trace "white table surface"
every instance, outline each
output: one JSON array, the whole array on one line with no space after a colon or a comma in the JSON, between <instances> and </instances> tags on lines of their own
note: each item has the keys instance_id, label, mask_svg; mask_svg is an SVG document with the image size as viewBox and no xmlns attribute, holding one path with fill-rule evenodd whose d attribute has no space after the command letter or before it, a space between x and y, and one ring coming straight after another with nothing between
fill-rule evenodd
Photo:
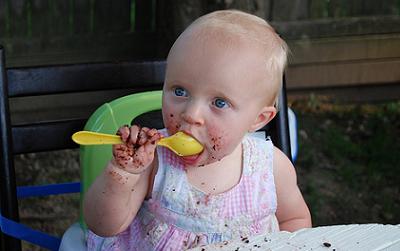
<instances>
[{"instance_id":1,"label":"white table surface","mask_svg":"<svg viewBox=\"0 0 400 251\"><path fill-rule=\"evenodd\" d=\"M326 251L361 250L376 251L380 250L391 251L400 251L400 225L364 224L352 224L350 225L340 225L317 227L308 229L304 229L291 233L282 231L280 232L255 236L225 242L196 248L191 250L199 251L224 250L238 251L251 250L280 250L298 250L303 251L307 250L320 251Z\"/></svg>"}]
</instances>

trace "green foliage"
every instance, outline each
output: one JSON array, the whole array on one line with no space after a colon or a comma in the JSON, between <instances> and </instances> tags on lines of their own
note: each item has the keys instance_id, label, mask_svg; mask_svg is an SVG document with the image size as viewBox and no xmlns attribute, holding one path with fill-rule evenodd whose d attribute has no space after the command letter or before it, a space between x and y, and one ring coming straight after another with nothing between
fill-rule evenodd
<instances>
[{"instance_id":1,"label":"green foliage","mask_svg":"<svg viewBox=\"0 0 400 251\"><path fill-rule=\"evenodd\" d=\"M315 96L311 96L306 105L294 107L298 115L300 134L299 157L296 166L300 174L299 178L300 186L309 205L316 225L369 222L392 223L399 222L400 200L400 102L372 105L340 105L328 104L319 100Z\"/></svg>"}]
</instances>

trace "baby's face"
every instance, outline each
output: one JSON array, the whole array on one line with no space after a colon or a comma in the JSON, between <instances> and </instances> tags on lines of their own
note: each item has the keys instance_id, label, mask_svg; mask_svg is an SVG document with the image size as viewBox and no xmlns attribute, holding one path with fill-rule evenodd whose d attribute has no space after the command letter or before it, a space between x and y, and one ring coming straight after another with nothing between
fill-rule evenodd
<instances>
[{"instance_id":1,"label":"baby's face","mask_svg":"<svg viewBox=\"0 0 400 251\"><path fill-rule=\"evenodd\" d=\"M244 135L249 131L256 120L261 109L265 104L266 88L261 88L265 83L265 70L260 65L265 67L259 54L250 47L240 47L234 46L228 50L224 44L212 42L201 43L191 39L183 39L172 51L168 59L166 77L163 89L163 118L168 132L172 135L178 131L182 131L196 138L204 147L204 151L197 156L182 157L183 162L188 166L198 166L212 163L221 159L232 152L240 143Z\"/></svg>"}]
</instances>

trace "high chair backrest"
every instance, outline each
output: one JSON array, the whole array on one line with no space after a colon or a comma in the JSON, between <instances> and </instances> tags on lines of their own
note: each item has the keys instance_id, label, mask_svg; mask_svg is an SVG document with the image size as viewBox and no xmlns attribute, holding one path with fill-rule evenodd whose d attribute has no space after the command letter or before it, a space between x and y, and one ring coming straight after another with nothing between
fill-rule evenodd
<instances>
[{"instance_id":1,"label":"high chair backrest","mask_svg":"<svg viewBox=\"0 0 400 251\"><path fill-rule=\"evenodd\" d=\"M85 125L84 130L111 134L115 134L120 126L131 124L132 120L142 114L151 111L161 109L161 91L152 91L128 95L104 104L96 110ZM90 185L103 169L106 164L112 157L111 145L94 145L92 146L81 146L80 161L81 159L81 185L82 189L81 194L81 200ZM81 213L80 221L82 226L84 225Z\"/></svg>"}]
</instances>

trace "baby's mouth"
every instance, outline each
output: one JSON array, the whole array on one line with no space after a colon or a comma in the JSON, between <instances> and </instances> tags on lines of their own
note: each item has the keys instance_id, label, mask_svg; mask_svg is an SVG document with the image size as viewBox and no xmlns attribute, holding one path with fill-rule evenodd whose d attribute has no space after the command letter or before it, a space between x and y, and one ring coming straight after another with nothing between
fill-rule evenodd
<instances>
[{"instance_id":1,"label":"baby's mouth","mask_svg":"<svg viewBox=\"0 0 400 251\"><path fill-rule=\"evenodd\" d=\"M200 156L203 153L201 152L198 154L187 156L181 156L180 158L184 163L185 165L190 166L195 166L198 161Z\"/></svg>"}]
</instances>

